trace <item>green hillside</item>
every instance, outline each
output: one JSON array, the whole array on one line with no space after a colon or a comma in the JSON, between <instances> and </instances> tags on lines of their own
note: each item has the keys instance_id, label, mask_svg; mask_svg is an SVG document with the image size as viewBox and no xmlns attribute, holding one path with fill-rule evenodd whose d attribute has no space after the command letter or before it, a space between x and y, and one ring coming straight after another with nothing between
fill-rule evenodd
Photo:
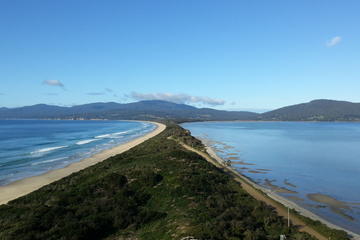
<instances>
[{"instance_id":1,"label":"green hillside","mask_svg":"<svg viewBox=\"0 0 360 240\"><path fill-rule=\"evenodd\" d=\"M315 100L308 103L304 103L285 107L261 114L258 119L265 120L290 121L360 121L360 103L355 103L343 101L327 100Z\"/></svg>"}]
</instances>

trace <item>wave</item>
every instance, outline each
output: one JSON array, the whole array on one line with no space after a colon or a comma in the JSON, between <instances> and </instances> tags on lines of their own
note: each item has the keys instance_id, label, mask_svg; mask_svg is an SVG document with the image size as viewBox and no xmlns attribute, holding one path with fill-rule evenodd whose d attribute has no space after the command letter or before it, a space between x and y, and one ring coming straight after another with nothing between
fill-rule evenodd
<instances>
[{"instance_id":1,"label":"wave","mask_svg":"<svg viewBox=\"0 0 360 240\"><path fill-rule=\"evenodd\" d=\"M87 144L98 140L100 139L88 139L86 140L82 140L77 142L76 144L79 145Z\"/></svg>"},{"instance_id":2,"label":"wave","mask_svg":"<svg viewBox=\"0 0 360 240\"><path fill-rule=\"evenodd\" d=\"M95 136L96 139L111 138L119 138L123 137L120 135L133 134L135 137L135 135L142 134L147 132L155 127L155 125L147 123L143 123L142 122L141 127L134 128L129 130L117 132L111 133Z\"/></svg>"},{"instance_id":3,"label":"wave","mask_svg":"<svg viewBox=\"0 0 360 240\"><path fill-rule=\"evenodd\" d=\"M65 159L68 157L61 157L59 158L58 158L47 160L42 161L33 163L30 165L37 165L47 163L53 162Z\"/></svg>"},{"instance_id":4,"label":"wave","mask_svg":"<svg viewBox=\"0 0 360 240\"><path fill-rule=\"evenodd\" d=\"M63 148L65 148L68 146L59 146L55 147L52 147L40 149L35 151L31 152L31 154L35 154L44 153L52 151Z\"/></svg>"},{"instance_id":5,"label":"wave","mask_svg":"<svg viewBox=\"0 0 360 240\"><path fill-rule=\"evenodd\" d=\"M142 123L142 125L145 129L146 128L152 125L153 124L146 123Z\"/></svg>"},{"instance_id":6,"label":"wave","mask_svg":"<svg viewBox=\"0 0 360 240\"><path fill-rule=\"evenodd\" d=\"M124 135L124 134L132 132L134 130L127 130L129 131L125 131L112 133L107 134L99 135L95 137L96 139L109 138L119 138L123 137L118 135Z\"/></svg>"},{"instance_id":7,"label":"wave","mask_svg":"<svg viewBox=\"0 0 360 240\"><path fill-rule=\"evenodd\" d=\"M99 135L94 138L100 139L98 138L107 138L111 137L111 134L105 134L103 135Z\"/></svg>"},{"instance_id":8,"label":"wave","mask_svg":"<svg viewBox=\"0 0 360 240\"><path fill-rule=\"evenodd\" d=\"M111 134L114 135L122 135L133 131L135 130L128 130L126 131L118 132Z\"/></svg>"}]
</instances>

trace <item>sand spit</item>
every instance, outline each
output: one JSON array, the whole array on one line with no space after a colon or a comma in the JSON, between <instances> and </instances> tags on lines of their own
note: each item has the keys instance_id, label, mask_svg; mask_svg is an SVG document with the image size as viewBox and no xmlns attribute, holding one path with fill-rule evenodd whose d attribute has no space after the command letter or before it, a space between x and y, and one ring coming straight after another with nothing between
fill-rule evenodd
<instances>
[{"instance_id":1,"label":"sand spit","mask_svg":"<svg viewBox=\"0 0 360 240\"><path fill-rule=\"evenodd\" d=\"M237 153L227 153L228 156L237 156L239 154Z\"/></svg>"},{"instance_id":2,"label":"sand spit","mask_svg":"<svg viewBox=\"0 0 360 240\"><path fill-rule=\"evenodd\" d=\"M234 160L230 162L232 163L230 164L237 165L254 165L256 164L250 163L248 163L241 160L235 161Z\"/></svg>"},{"instance_id":3,"label":"sand spit","mask_svg":"<svg viewBox=\"0 0 360 240\"><path fill-rule=\"evenodd\" d=\"M354 218L351 216L347 214L346 214L344 210L351 210L351 208L347 202L340 201L327 195L318 193L313 193L315 194L308 194L307 197L311 200L318 203L323 204L327 207L333 212L343 217L348 220L353 221L354 221Z\"/></svg>"},{"instance_id":4,"label":"sand spit","mask_svg":"<svg viewBox=\"0 0 360 240\"><path fill-rule=\"evenodd\" d=\"M44 186L67 176L75 172L77 172L102 161L110 157L124 152L132 148L157 135L163 131L167 127L163 124L154 122L149 122L157 125L156 129L149 133L145 135L135 139L131 141L103 151L88 158L82 160L78 162L73 163L63 168L50 171L44 174L37 176L31 177L16 181L7 185L0 187L0 204L5 204L10 201L34 191Z\"/></svg>"},{"instance_id":5,"label":"sand spit","mask_svg":"<svg viewBox=\"0 0 360 240\"><path fill-rule=\"evenodd\" d=\"M255 170L267 172L272 171L269 169L262 169L260 168Z\"/></svg>"},{"instance_id":6,"label":"sand spit","mask_svg":"<svg viewBox=\"0 0 360 240\"><path fill-rule=\"evenodd\" d=\"M287 196L287 198L293 200L294 201L298 201L303 202L304 200L305 199L295 196Z\"/></svg>"},{"instance_id":7,"label":"sand spit","mask_svg":"<svg viewBox=\"0 0 360 240\"><path fill-rule=\"evenodd\" d=\"M284 182L284 184L291 187L296 188L297 186L289 182L288 179L285 179Z\"/></svg>"},{"instance_id":8,"label":"sand spit","mask_svg":"<svg viewBox=\"0 0 360 240\"><path fill-rule=\"evenodd\" d=\"M272 183L276 181L274 180L265 179L264 181L264 185L274 191L280 193L292 194L296 194L298 192L290 190L286 188L278 186Z\"/></svg>"},{"instance_id":9,"label":"sand spit","mask_svg":"<svg viewBox=\"0 0 360 240\"><path fill-rule=\"evenodd\" d=\"M260 171L254 170L250 170L247 172L251 173L260 174L267 174L267 172Z\"/></svg>"}]
</instances>

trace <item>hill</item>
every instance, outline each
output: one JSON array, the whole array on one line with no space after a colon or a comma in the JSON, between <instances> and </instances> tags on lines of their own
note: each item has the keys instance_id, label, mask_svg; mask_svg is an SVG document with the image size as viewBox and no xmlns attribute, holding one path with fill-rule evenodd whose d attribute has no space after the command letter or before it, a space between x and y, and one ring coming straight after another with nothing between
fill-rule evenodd
<instances>
[{"instance_id":1,"label":"hill","mask_svg":"<svg viewBox=\"0 0 360 240\"><path fill-rule=\"evenodd\" d=\"M259 116L259 119L264 120L289 121L360 121L360 103L355 103L343 101L327 100L321 99L319 100L314 100L310 102L284 107L279 109L264 113Z\"/></svg>"},{"instance_id":2,"label":"hill","mask_svg":"<svg viewBox=\"0 0 360 240\"><path fill-rule=\"evenodd\" d=\"M170 102L157 100L152 100L148 101L139 101L139 102L123 104L111 102L107 103L94 103L69 107L63 107L41 104L17 108L0 108L0 119L42 119L47 118L82 119L113 119L142 120L152 120L167 119L187 121L210 120L249 120L254 119L259 115L255 113L243 111L225 111L206 108L198 108L183 104L178 104Z\"/></svg>"},{"instance_id":3,"label":"hill","mask_svg":"<svg viewBox=\"0 0 360 240\"><path fill-rule=\"evenodd\" d=\"M355 103L343 101L327 100L320 99L311 101L311 102L288 106L261 114L245 111L227 111L208 108L198 108L184 104L178 104L170 102L158 100L151 100L122 104L113 102L84 104L71 107L64 107L41 104L17 108L0 108L0 119L99 119L122 120L173 120L178 122L195 121L213 121L250 120L279 121L360 121L360 103Z\"/></svg>"}]
</instances>

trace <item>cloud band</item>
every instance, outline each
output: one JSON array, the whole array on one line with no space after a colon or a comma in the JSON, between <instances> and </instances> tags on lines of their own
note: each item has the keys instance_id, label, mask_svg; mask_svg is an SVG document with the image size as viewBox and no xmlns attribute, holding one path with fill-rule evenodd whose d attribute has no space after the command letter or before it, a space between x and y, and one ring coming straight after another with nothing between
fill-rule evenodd
<instances>
[{"instance_id":1,"label":"cloud band","mask_svg":"<svg viewBox=\"0 0 360 240\"><path fill-rule=\"evenodd\" d=\"M208 97L191 96L187 94L183 94L161 93L143 93L133 92L128 96L131 98L137 100L162 100L176 103L187 104L201 104L213 106L222 105L226 104L225 103L225 101L220 99L216 99Z\"/></svg>"}]
</instances>

